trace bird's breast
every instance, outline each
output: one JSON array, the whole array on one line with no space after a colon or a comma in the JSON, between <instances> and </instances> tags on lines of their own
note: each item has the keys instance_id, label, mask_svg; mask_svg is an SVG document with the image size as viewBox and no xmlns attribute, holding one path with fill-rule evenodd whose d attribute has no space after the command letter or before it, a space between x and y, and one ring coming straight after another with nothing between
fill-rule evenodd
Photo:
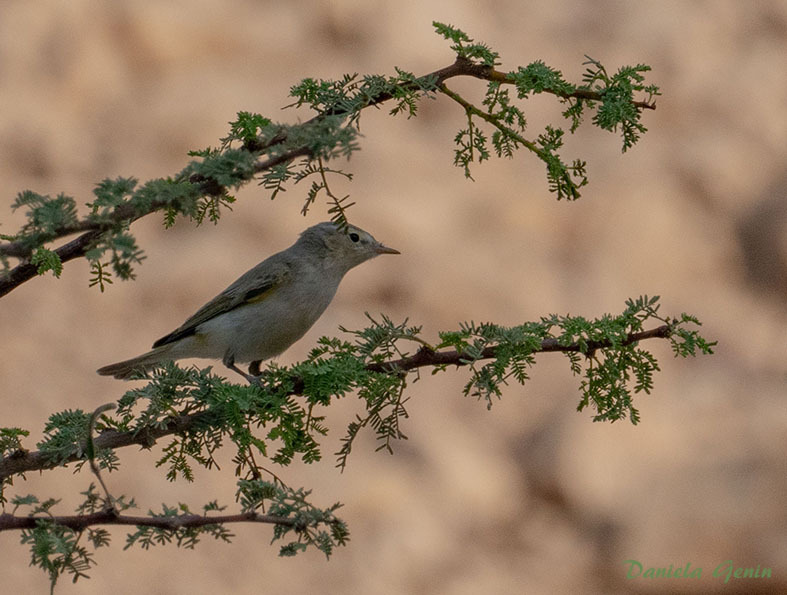
<instances>
[{"instance_id":1,"label":"bird's breast","mask_svg":"<svg viewBox=\"0 0 787 595\"><path fill-rule=\"evenodd\" d=\"M227 349L235 353L235 361L244 362L270 358L282 353L309 330L331 302L338 286L338 281L323 278L321 281L308 279L286 285L273 292L269 297L243 306L214 319L213 330L217 335L221 335Z\"/></svg>"}]
</instances>

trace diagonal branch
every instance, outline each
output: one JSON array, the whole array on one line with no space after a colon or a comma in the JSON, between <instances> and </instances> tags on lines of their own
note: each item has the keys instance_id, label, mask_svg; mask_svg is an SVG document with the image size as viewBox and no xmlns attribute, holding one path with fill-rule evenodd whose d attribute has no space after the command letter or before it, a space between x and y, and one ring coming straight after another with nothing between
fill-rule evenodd
<instances>
[{"instance_id":1,"label":"diagonal branch","mask_svg":"<svg viewBox=\"0 0 787 595\"><path fill-rule=\"evenodd\" d=\"M149 449L161 437L187 432L192 428L212 422L213 417L210 411L201 411L196 413L178 415L169 419L166 423L141 430L125 432L106 430L93 439L94 449L115 449L136 444ZM400 374L417 368L453 365L458 367L468 365L479 359L491 359L496 357L497 346L489 346L482 350L480 357L474 357L454 349L441 351L436 351L423 347L413 355L392 361L367 364L366 369L370 371L389 374ZM84 446L80 448L68 457L55 459L48 452L19 450L0 459L0 480L16 474L53 468L83 459ZM596 350L613 347L611 340L589 341L582 345L576 343L561 345L555 338L548 338L532 353L551 352L581 352L591 354ZM643 340L658 338L670 338L673 326L666 324L649 330L631 333L620 343L624 346ZM291 392L294 396L303 393L305 385L303 378L295 378Z\"/></svg>"}]
</instances>

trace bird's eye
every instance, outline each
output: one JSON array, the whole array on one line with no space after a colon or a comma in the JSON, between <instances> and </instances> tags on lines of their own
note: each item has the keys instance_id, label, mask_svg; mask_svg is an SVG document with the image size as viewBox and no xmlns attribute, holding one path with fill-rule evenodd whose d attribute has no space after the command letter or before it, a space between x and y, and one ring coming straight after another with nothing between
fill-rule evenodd
<instances>
[{"instance_id":1,"label":"bird's eye","mask_svg":"<svg viewBox=\"0 0 787 595\"><path fill-rule=\"evenodd\" d=\"M349 234L349 236L352 242L356 243L358 242L360 238L359 234L353 232Z\"/></svg>"}]
</instances>

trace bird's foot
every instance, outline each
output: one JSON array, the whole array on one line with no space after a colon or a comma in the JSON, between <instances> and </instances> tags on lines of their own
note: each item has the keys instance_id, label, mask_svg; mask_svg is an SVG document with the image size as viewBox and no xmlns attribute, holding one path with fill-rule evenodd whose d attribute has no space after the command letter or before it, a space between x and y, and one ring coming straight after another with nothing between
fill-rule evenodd
<instances>
[{"instance_id":1,"label":"bird's foot","mask_svg":"<svg viewBox=\"0 0 787 595\"><path fill-rule=\"evenodd\" d=\"M257 385L262 387L261 380L261 374L259 367L260 361L254 362L249 366L249 373L247 373L235 365L234 356L228 355L223 358L224 365L229 369L239 374L247 380L252 385Z\"/></svg>"}]
</instances>

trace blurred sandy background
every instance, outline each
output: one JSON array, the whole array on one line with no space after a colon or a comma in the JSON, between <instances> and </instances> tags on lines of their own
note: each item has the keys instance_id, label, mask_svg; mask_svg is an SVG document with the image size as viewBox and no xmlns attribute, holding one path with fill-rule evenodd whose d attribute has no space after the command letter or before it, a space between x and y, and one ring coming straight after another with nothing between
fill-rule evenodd
<instances>
[{"instance_id":1,"label":"blurred sandy background","mask_svg":"<svg viewBox=\"0 0 787 595\"><path fill-rule=\"evenodd\" d=\"M652 395L638 398L643 423L592 424L589 413L577 414L578 384L559 355L542 356L527 387L511 386L491 411L459 393L466 376L460 370L424 378L412 387L406 440L392 457L374 451L374 440L361 440L344 475L334 469L332 454L357 406L350 398L329 411L324 463L283 470L290 485L312 487L317 505L342 501L353 540L328 562L316 553L279 560L267 526L236 526L233 546L204 542L194 552L168 548L122 552L125 531L113 530L113 545L98 552L91 580L61 583L57 593L441 593L787 593L786 473L787 384L787 2L551 2L491 1L177 2L5 1L0 4L0 232L16 231L22 217L6 208L22 188L90 200L93 184L106 177L135 176L142 180L172 174L185 166L188 150L215 145L238 110L251 110L288 122L299 114L281 110L289 87L305 76L335 78L346 72L392 73L395 65L422 75L453 61L448 45L432 32L431 20L453 23L500 52L505 70L540 58L578 81L585 53L614 69L623 64L647 62L665 95L643 121L651 130L631 152L621 156L619 139L586 125L570 140L564 156L587 159L591 181L579 203L557 203L547 191L542 166L528 155L475 168L473 184L452 166L452 140L464 114L447 99L422 104L422 116L410 121L370 110L362 117L363 150L351 160L353 208L352 219L403 254L380 258L350 273L325 317L280 360L294 362L322 335L364 325L364 310L424 325L427 339L468 319L513 324L553 312L594 316L622 310L626 297L661 294L665 313L693 312L705 322L705 335L720 342L715 357L675 361L665 344L649 343L663 365ZM253 264L291 243L300 230L327 217L321 203L305 219L298 213L307 188L295 187L274 201L252 184L218 226L196 229L186 221L165 232L157 215L133 225L147 258L135 283L115 283L105 295L89 287L85 262L69 262L61 280L38 278L12 292L0 303L0 425L30 427L32 448L49 413L67 408L92 409L121 395L126 385L93 374L98 366L140 353ZM228 453L221 473L200 473L198 484L168 483L149 467L156 454L125 449L122 470L108 477L113 492L134 495L142 512L181 500L196 507L213 498L232 506L234 485ZM3 593L45 593L48 580L29 563L16 533L1 534ZM67 514L93 477L62 470L16 483L15 492L62 497ZM702 567L702 580L625 580L626 558L651 566ZM772 580L724 582L710 573L728 558L737 566L772 567ZM532 137L560 110L551 97L528 101ZM481 82L455 79L449 85L479 98Z\"/></svg>"}]
</instances>

